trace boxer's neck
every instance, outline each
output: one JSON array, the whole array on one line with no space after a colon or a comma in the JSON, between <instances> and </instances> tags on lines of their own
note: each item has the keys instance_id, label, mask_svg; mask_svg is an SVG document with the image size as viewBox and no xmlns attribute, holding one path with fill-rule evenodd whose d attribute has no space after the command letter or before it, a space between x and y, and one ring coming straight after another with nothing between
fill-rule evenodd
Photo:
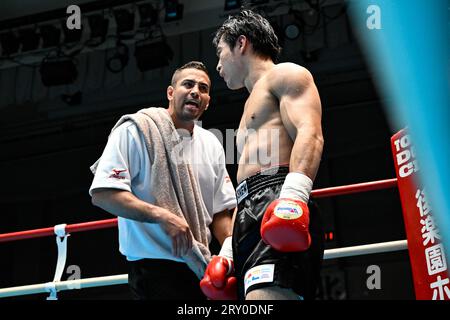
<instances>
[{"instance_id":1,"label":"boxer's neck","mask_svg":"<svg viewBox=\"0 0 450 320\"><path fill-rule=\"evenodd\" d=\"M244 84L248 91L252 92L254 86L257 81L266 74L269 70L273 68L275 64L271 59L265 59L256 56L248 59L248 73L244 80Z\"/></svg>"}]
</instances>

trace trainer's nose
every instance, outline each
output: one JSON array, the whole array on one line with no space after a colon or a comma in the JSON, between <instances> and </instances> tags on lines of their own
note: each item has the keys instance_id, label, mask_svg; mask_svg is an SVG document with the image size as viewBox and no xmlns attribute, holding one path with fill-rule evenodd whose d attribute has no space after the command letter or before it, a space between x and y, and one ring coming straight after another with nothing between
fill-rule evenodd
<instances>
[{"instance_id":1,"label":"trainer's nose","mask_svg":"<svg viewBox=\"0 0 450 320\"><path fill-rule=\"evenodd\" d=\"M220 64L220 61L219 61L216 67L217 73L218 71L220 75L220 73L222 68L221 62Z\"/></svg>"},{"instance_id":2,"label":"trainer's nose","mask_svg":"<svg viewBox=\"0 0 450 320\"><path fill-rule=\"evenodd\" d=\"M197 99L199 96L199 94L197 90L193 89L190 93L191 97Z\"/></svg>"}]
</instances>

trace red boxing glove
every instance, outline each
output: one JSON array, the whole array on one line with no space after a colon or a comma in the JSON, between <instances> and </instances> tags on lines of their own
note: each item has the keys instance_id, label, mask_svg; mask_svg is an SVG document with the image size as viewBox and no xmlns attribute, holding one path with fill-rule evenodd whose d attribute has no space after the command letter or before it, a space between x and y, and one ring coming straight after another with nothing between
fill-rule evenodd
<instances>
[{"instance_id":1,"label":"red boxing glove","mask_svg":"<svg viewBox=\"0 0 450 320\"><path fill-rule=\"evenodd\" d=\"M293 252L304 251L308 249L311 243L311 238L309 232L309 210L307 204L301 200L281 198L273 201L266 210L261 223L261 234L263 241L271 246L276 250L283 252Z\"/></svg>"},{"instance_id":2,"label":"red boxing glove","mask_svg":"<svg viewBox=\"0 0 450 320\"><path fill-rule=\"evenodd\" d=\"M236 277L232 276L234 269L233 261L228 258L220 256L214 256L207 267L203 278L200 282L200 286L203 293L211 300L237 300L237 288Z\"/></svg>"}]
</instances>

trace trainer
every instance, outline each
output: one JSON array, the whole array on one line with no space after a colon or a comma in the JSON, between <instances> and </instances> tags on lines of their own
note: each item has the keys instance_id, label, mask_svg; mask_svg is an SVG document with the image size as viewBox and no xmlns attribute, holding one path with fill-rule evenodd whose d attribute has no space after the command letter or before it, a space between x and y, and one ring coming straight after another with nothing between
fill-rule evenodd
<instances>
[{"instance_id":1,"label":"trainer","mask_svg":"<svg viewBox=\"0 0 450 320\"><path fill-rule=\"evenodd\" d=\"M91 168L95 175L89 191L94 205L118 216L118 223L120 252L125 256L129 266L129 285L134 299L154 299L201 300L206 299L197 284L211 258L209 247L212 235L221 243L231 234L231 211L236 205L235 192L227 172L223 147L215 135L197 125L196 121L209 106L211 82L206 68L203 63L192 61L177 69L167 90L168 108L146 108L134 114L123 116L112 130L102 156Z\"/></svg>"}]
</instances>

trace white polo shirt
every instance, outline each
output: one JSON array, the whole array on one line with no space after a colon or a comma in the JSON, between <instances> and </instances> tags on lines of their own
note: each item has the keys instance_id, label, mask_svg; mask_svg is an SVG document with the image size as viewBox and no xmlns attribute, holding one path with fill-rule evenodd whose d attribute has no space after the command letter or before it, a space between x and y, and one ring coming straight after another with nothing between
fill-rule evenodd
<instances>
[{"instance_id":1,"label":"white polo shirt","mask_svg":"<svg viewBox=\"0 0 450 320\"><path fill-rule=\"evenodd\" d=\"M125 122L112 132L99 162L89 193L92 197L92 191L99 188L110 188L124 190L131 192L139 199L150 203L155 203L150 186L151 178L150 161L144 140L133 122ZM213 215L226 209L233 209L236 205L235 191L225 166L225 154L221 144L214 134L200 127L195 125L192 137L183 139L181 156L192 164L193 173L197 179L208 214L205 220L208 226L212 221ZM157 223L144 223L119 217L118 221L119 235L119 250L130 261L146 258L163 259L168 259L182 262L181 258L175 257L172 253L172 243L170 238ZM208 240L211 241L211 235L208 227Z\"/></svg>"}]
</instances>

